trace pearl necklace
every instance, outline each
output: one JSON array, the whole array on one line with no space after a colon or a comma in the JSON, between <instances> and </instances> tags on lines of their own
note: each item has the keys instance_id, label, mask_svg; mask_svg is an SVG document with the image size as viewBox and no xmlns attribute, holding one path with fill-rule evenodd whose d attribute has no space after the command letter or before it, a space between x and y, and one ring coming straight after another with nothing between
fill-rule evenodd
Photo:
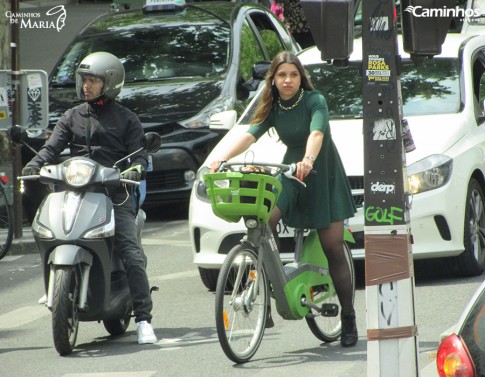
<instances>
[{"instance_id":1,"label":"pearl necklace","mask_svg":"<svg viewBox=\"0 0 485 377\"><path fill-rule=\"evenodd\" d=\"M300 92L300 95L296 102L292 105L288 107L283 106L281 103L281 99L279 96L278 100L278 104L280 108L286 111L291 110L298 106L301 101L303 97L304 91L303 87Z\"/></svg>"}]
</instances>

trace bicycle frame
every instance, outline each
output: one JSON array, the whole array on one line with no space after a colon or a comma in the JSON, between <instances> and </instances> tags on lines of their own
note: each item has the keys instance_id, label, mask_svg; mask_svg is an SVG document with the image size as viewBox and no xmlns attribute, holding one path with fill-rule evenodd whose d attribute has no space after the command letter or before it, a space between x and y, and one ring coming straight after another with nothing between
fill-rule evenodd
<instances>
[{"instance_id":1,"label":"bicycle frame","mask_svg":"<svg viewBox=\"0 0 485 377\"><path fill-rule=\"evenodd\" d=\"M260 271L264 265L276 303L277 310L281 317L288 320L299 320L308 315L311 308L322 314L336 309L332 307L320 306L317 305L335 293L328 268L328 263L319 241L316 231L311 231L304 242L303 239L303 230L296 230L295 262L282 266L277 245L269 225L259 222L255 228L248 228L247 235L243 238L242 243L246 242L255 247L262 258L258 258L258 262L255 287L259 285L257 281L261 275ZM317 287L325 293L314 300L314 290ZM352 234L345 228L345 240L353 241ZM257 291L251 294L257 295Z\"/></svg>"}]
</instances>

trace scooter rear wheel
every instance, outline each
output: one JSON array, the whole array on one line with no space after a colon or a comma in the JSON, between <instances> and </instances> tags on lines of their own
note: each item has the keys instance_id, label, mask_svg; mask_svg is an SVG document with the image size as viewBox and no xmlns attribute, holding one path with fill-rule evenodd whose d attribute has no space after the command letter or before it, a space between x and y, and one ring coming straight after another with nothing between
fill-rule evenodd
<instances>
[{"instance_id":1,"label":"scooter rear wheel","mask_svg":"<svg viewBox=\"0 0 485 377\"><path fill-rule=\"evenodd\" d=\"M78 306L79 302L80 277L79 273L74 266L57 266L55 273L54 293L52 311L52 325L54 344L56 349L62 357L71 353L74 347L77 337L79 322Z\"/></svg>"},{"instance_id":2,"label":"scooter rear wheel","mask_svg":"<svg viewBox=\"0 0 485 377\"><path fill-rule=\"evenodd\" d=\"M131 318L132 308L130 308L124 318L111 320L103 320L103 325L110 335L114 336L118 336L124 334L129 326Z\"/></svg>"}]
</instances>

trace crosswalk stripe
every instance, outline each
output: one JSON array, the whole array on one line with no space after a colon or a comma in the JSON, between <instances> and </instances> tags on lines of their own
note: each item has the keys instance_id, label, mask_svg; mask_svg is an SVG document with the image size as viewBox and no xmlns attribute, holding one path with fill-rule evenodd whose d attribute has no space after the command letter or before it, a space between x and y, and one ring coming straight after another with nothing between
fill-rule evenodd
<instances>
[{"instance_id":1,"label":"crosswalk stripe","mask_svg":"<svg viewBox=\"0 0 485 377\"><path fill-rule=\"evenodd\" d=\"M43 317L52 314L45 306L39 305L35 306L27 306L16 309L2 315L0 315L0 329L9 329L15 327L19 327L33 321Z\"/></svg>"}]
</instances>

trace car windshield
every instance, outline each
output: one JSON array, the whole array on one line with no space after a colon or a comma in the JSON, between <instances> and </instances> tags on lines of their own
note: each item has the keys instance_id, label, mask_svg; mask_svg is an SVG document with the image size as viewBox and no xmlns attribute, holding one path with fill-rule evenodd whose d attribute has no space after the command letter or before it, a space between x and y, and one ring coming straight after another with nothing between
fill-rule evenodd
<instances>
[{"instance_id":1,"label":"car windshield","mask_svg":"<svg viewBox=\"0 0 485 377\"><path fill-rule=\"evenodd\" d=\"M461 335L466 344L472 358L475 364L477 376L483 376L485 372L485 348L485 290L483 290L472 309L469 313L467 317L460 335Z\"/></svg>"},{"instance_id":2,"label":"car windshield","mask_svg":"<svg viewBox=\"0 0 485 377\"><path fill-rule=\"evenodd\" d=\"M459 68L457 59L439 59L435 58L427 60L422 66L417 67L413 64L404 64L401 75L401 82L403 105L403 112L405 116L416 115L426 115L459 112L461 103L459 84ZM305 66L316 89L320 90L324 95L328 104L330 119L341 119L362 118L362 77L360 71L360 65L352 65L346 68L337 68L330 64L321 63Z\"/></svg>"},{"instance_id":3,"label":"car windshield","mask_svg":"<svg viewBox=\"0 0 485 377\"><path fill-rule=\"evenodd\" d=\"M109 52L120 58L125 68L125 82L161 80L184 77L208 77L222 74L227 69L230 40L230 29L226 23L214 21L210 24L173 24L161 26L154 28L141 28L97 35L92 35L78 41L71 46L54 72L50 82L55 85L73 85L75 81L75 71L83 58L93 52L100 51Z\"/></svg>"}]
</instances>

